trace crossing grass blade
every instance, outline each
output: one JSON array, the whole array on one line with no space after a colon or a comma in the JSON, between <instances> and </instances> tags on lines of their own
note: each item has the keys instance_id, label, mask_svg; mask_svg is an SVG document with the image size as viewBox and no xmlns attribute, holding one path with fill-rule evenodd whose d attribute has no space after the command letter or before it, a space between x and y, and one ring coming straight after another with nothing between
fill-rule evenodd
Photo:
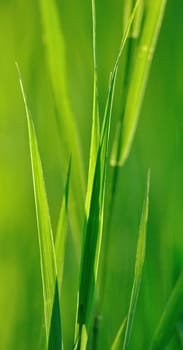
<instances>
[{"instance_id":1,"label":"crossing grass blade","mask_svg":"<svg viewBox=\"0 0 183 350\"><path fill-rule=\"evenodd\" d=\"M153 339L149 348L149 350L156 350L165 349L169 342L171 338L171 337L175 331L177 322L178 322L183 312L183 273L182 271L171 294L169 298L168 302L162 315L159 323L155 332Z\"/></svg>"},{"instance_id":2,"label":"crossing grass blade","mask_svg":"<svg viewBox=\"0 0 183 350\"><path fill-rule=\"evenodd\" d=\"M141 281L142 271L144 263L145 254L146 240L146 229L148 216L149 204L149 199L150 177L150 171L148 171L147 182L147 186L145 198L143 207L142 212L141 221L139 231L139 236L137 246L134 277L133 285L131 295L129 309L127 319L127 323L125 333L125 337L124 341L123 350L125 350L128 348L131 332L137 300L138 298Z\"/></svg>"},{"instance_id":3,"label":"crossing grass blade","mask_svg":"<svg viewBox=\"0 0 183 350\"><path fill-rule=\"evenodd\" d=\"M140 28L137 20L137 27L134 26L135 31L133 34L137 35L140 29L140 35L138 39L133 57L131 61L132 65L130 71L130 78L128 82L127 91L124 102L124 111L122 114L121 129L118 138L118 142L115 141L111 163L114 166L123 166L129 154L132 143L137 125L141 105L147 80L151 63L163 16L166 3L166 0L145 0L141 9L144 13L141 28ZM139 18L142 17L142 12Z\"/></svg>"},{"instance_id":4,"label":"crossing grass blade","mask_svg":"<svg viewBox=\"0 0 183 350\"><path fill-rule=\"evenodd\" d=\"M93 62L94 66L93 93L93 109L92 122L91 143L90 148L89 167L88 176L87 193L85 207L87 217L88 216L91 197L92 187L94 175L94 172L96 164L97 154L99 146L100 140L100 128L99 117L98 96L98 84L97 67L96 46L96 15L95 0L92 0L92 12L93 34Z\"/></svg>"},{"instance_id":5,"label":"crossing grass blade","mask_svg":"<svg viewBox=\"0 0 183 350\"><path fill-rule=\"evenodd\" d=\"M120 346L121 340L121 338L125 330L126 323L127 319L125 318L122 323L118 331L111 347L111 350L118 350Z\"/></svg>"},{"instance_id":6,"label":"crossing grass blade","mask_svg":"<svg viewBox=\"0 0 183 350\"><path fill-rule=\"evenodd\" d=\"M111 73L108 94L102 128L95 169L90 203L89 208L89 215L85 217L84 232L80 273L80 278L76 319L75 337L74 348L76 350L85 350L87 345L88 337L92 316L93 305L95 294L95 290L98 273L98 268L102 238L105 190L107 155L109 139L111 118L115 85L119 62L125 44L133 21L138 4L137 3L131 16L125 33L122 39L113 72Z\"/></svg>"},{"instance_id":7,"label":"crossing grass blade","mask_svg":"<svg viewBox=\"0 0 183 350\"><path fill-rule=\"evenodd\" d=\"M40 256L40 261L42 280L44 311L44 315L46 332L47 350L61 350L62 347L61 330L60 307L59 302L58 289L57 272L55 254L54 244L48 205L41 162L39 152L37 140L32 118L29 111L22 81L19 69L17 64L17 68L19 75L19 79L21 91L25 107L28 129L30 150L32 170L32 174L34 191L37 221Z\"/></svg>"},{"instance_id":8,"label":"crossing grass blade","mask_svg":"<svg viewBox=\"0 0 183 350\"><path fill-rule=\"evenodd\" d=\"M75 245L79 251L81 236L81 231L82 219L84 208L84 195L85 179L83 165L82 152L79 140L78 133L72 110L70 105L67 80L66 54L65 50L64 37L62 32L60 20L56 6L55 0L40 0L43 28L43 32L46 44L47 61L50 75L50 79L54 98L59 117L58 118L58 125L60 136L61 147L60 150L63 160L69 159L70 155L72 156L73 169L70 181L71 182L70 191L70 195L71 199L70 204L70 218L75 240Z\"/></svg>"},{"instance_id":9,"label":"crossing grass blade","mask_svg":"<svg viewBox=\"0 0 183 350\"><path fill-rule=\"evenodd\" d=\"M70 181L71 162L70 158L68 169L66 182L65 187L64 195L62 201L58 222L56 234L55 244L56 260L57 264L58 280L59 291L61 291L62 281L64 263L65 249L66 238L67 226L68 206L69 189Z\"/></svg>"}]
</instances>

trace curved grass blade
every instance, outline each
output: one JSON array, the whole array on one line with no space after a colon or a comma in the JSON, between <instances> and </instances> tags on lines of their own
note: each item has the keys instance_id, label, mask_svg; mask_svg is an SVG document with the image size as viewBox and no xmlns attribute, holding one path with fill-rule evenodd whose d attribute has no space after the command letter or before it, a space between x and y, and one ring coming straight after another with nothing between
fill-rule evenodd
<instances>
[{"instance_id":1,"label":"curved grass blade","mask_svg":"<svg viewBox=\"0 0 183 350\"><path fill-rule=\"evenodd\" d=\"M147 182L147 186L145 198L143 207L142 212L141 221L139 231L139 236L137 246L136 258L135 265L135 269L133 285L131 295L129 309L127 318L127 322L124 341L123 350L125 350L128 348L130 336L133 323L134 315L136 307L137 300L138 298L141 281L142 272L144 261L145 256L146 238L146 229L148 216L149 204L149 198L150 176L150 171L148 171Z\"/></svg>"},{"instance_id":2,"label":"curved grass blade","mask_svg":"<svg viewBox=\"0 0 183 350\"><path fill-rule=\"evenodd\" d=\"M99 146L100 140L100 128L99 117L98 96L98 83L97 68L96 47L96 15L95 0L92 0L92 12L93 34L93 53L94 73L93 94L93 109L92 122L91 143L90 148L89 167L88 176L87 193L85 207L87 217L88 216L91 197L92 188L94 175L94 172L96 164L97 154Z\"/></svg>"},{"instance_id":3,"label":"curved grass blade","mask_svg":"<svg viewBox=\"0 0 183 350\"><path fill-rule=\"evenodd\" d=\"M129 154L137 125L141 105L147 80L151 63L153 56L163 16L166 3L166 0L145 0L144 15L143 25L141 31L140 37L136 45L135 53L133 59L133 65L131 68L130 78L127 89L128 89L126 98L124 102L125 103L124 110L123 121L117 145L117 149L114 150L115 158L113 154L112 165L115 166L123 166Z\"/></svg>"},{"instance_id":4,"label":"curved grass blade","mask_svg":"<svg viewBox=\"0 0 183 350\"><path fill-rule=\"evenodd\" d=\"M57 264L58 282L59 290L61 290L64 263L65 247L66 238L67 226L67 218L68 202L69 192L70 176L71 164L71 160L70 158L68 169L66 182L65 186L64 197L63 197L59 216L57 229L55 242L56 260Z\"/></svg>"},{"instance_id":5,"label":"curved grass blade","mask_svg":"<svg viewBox=\"0 0 183 350\"><path fill-rule=\"evenodd\" d=\"M149 350L157 350L164 349L168 344L174 331L175 331L176 325L180 318L183 312L183 272L182 272L179 277L173 290L171 294L167 304L161 318L156 330L152 341Z\"/></svg>"},{"instance_id":6,"label":"curved grass blade","mask_svg":"<svg viewBox=\"0 0 183 350\"><path fill-rule=\"evenodd\" d=\"M51 85L56 106L59 115L58 122L61 146L60 150L62 155L63 160L68 159L71 154L72 158L73 169L70 181L71 182L70 193L71 200L69 204L70 206L70 219L76 247L77 247L79 251L81 235L81 229L84 206L84 194L85 180L83 164L82 153L76 125L69 101L67 81L65 52L64 37L62 32L55 0L40 0L44 36L46 41L47 55L47 59L50 76Z\"/></svg>"},{"instance_id":7,"label":"curved grass blade","mask_svg":"<svg viewBox=\"0 0 183 350\"><path fill-rule=\"evenodd\" d=\"M28 129L30 150L33 182L36 211L40 256L40 260L42 280L44 311L45 325L46 331L47 349L52 350L61 350L62 346L61 333L61 328L60 309L58 292L57 273L54 244L48 205L41 162L38 147L36 135L33 123L28 107L23 85L18 66L17 67L19 75L19 81L26 112Z\"/></svg>"},{"instance_id":8,"label":"curved grass blade","mask_svg":"<svg viewBox=\"0 0 183 350\"><path fill-rule=\"evenodd\" d=\"M84 234L80 272L80 279L76 320L75 340L74 349L80 349L85 350L87 345L88 337L92 316L93 304L95 293L95 287L98 274L98 269L102 237L103 223L104 203L106 176L107 153L109 140L111 116L116 78L118 70L119 62L135 13L137 6L137 4L131 17L126 31L122 39L115 66L110 78L110 82L104 117L97 158L92 189L91 200L89 207L89 216L86 215L86 218L84 228Z\"/></svg>"},{"instance_id":9,"label":"curved grass blade","mask_svg":"<svg viewBox=\"0 0 183 350\"><path fill-rule=\"evenodd\" d=\"M111 347L111 350L118 350L120 345L122 335L123 335L125 329L127 318L125 318L122 323L119 329L115 338Z\"/></svg>"}]
</instances>

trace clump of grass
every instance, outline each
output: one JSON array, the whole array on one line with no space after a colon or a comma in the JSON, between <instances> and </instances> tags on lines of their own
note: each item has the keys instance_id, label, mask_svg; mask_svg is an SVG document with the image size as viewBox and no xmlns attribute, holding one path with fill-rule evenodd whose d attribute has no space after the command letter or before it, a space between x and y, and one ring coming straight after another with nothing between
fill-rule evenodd
<instances>
[{"instance_id":1,"label":"clump of grass","mask_svg":"<svg viewBox=\"0 0 183 350\"><path fill-rule=\"evenodd\" d=\"M85 202L85 210L83 201L84 181L83 167L79 144L79 138L68 96L64 39L55 2L50 0L40 0L43 28L46 39L46 51L52 89L59 116L59 131L62 144L61 152L66 163L72 155L72 170L70 159L67 175L64 194L61 206L55 238L52 229L37 138L32 118L29 110L21 77L19 71L19 79L26 112L30 150L37 221L43 294L46 342L45 350L61 350L64 346L61 327L62 312L60 308L62 279L64 263L68 216L69 215L74 236L75 249L81 252L80 273L77 294L76 319L73 350L86 350L89 346L92 335L91 331L94 320L94 308L98 295L99 278L98 273L100 260L103 230L105 195L108 190L106 185L109 139L116 79L124 46L127 45L126 56L125 60L123 105L111 159L111 163L114 167L113 190L116 185L117 174L120 166L124 164L130 152L138 119L146 82L165 7L166 0L146 0L126 1L124 5L124 19L125 27L116 61L110 76L107 99L101 129L99 119L98 82L96 42L96 17L95 0L91 1L93 24L93 59L94 65L92 126L88 178ZM115 350L119 349L128 350L136 307L138 298L145 256L146 238L146 231L149 203L150 174L148 171L146 193L142 212L136 256L134 277L127 317L123 320L110 349ZM175 328L182 311L181 297L183 291L182 274L181 274L161 319L150 345L150 350L161 349L168 343L170 331ZM74 201L79 203L77 210ZM115 192L112 191L112 201ZM82 218L84 222L82 231Z\"/></svg>"}]
</instances>

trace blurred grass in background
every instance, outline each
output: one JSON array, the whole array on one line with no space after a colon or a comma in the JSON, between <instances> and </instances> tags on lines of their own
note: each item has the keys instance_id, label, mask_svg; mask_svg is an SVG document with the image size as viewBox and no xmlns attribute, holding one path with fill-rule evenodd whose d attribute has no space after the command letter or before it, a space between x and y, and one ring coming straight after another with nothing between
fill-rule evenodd
<instances>
[{"instance_id":1,"label":"blurred grass in background","mask_svg":"<svg viewBox=\"0 0 183 350\"><path fill-rule=\"evenodd\" d=\"M130 349L141 348L146 349L183 262L183 222L182 218L183 204L183 115L183 89L182 85L183 67L183 49L182 32L183 4L181 0L174 2L169 0L152 67L137 131L130 156L124 168L120 170L120 178L115 204L110 249L108 253L108 271L106 294L104 300L104 317L100 324L99 349L107 349L111 343L122 319L126 315L132 282L136 242L147 167L151 168L152 181L150 199L150 216L148 226L146 260ZM21 69L32 114L35 122L45 174L52 221L55 229L67 170L59 151L60 146L54 105L45 58L44 38L42 32L39 6L37 1L0 0L0 194L0 274L1 278L0 297L0 349L4 350L19 349L39 349L43 324L41 278L39 266L39 256L26 124L23 105L14 61L18 62ZM70 98L77 123L84 156L85 173L87 174L91 127L93 78L91 1L64 1L58 2L66 46ZM109 72L113 66L119 44L121 34L123 1L101 1L97 3L97 44L99 79L99 96L102 113L107 91ZM63 300L63 331L67 339L67 348L71 348L73 334L77 276L78 266L70 236L67 243L67 257L64 275ZM115 131L115 124L120 112L120 80L118 78L112 120L112 137ZM177 340L173 339L169 349L178 349ZM110 186L110 175L108 181Z\"/></svg>"}]
</instances>

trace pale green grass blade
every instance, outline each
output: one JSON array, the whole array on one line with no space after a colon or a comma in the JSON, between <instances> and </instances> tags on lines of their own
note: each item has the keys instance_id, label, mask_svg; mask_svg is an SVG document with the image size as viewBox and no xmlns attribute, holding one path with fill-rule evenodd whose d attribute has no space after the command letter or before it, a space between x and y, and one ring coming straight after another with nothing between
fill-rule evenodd
<instances>
[{"instance_id":1,"label":"pale green grass blade","mask_svg":"<svg viewBox=\"0 0 183 350\"><path fill-rule=\"evenodd\" d=\"M94 70L93 97L93 111L92 122L91 143L90 148L89 167L88 176L87 193L85 207L87 217L88 216L91 197L92 188L95 168L96 164L97 154L99 146L100 140L100 130L99 117L98 96L98 85L97 68L96 47L96 15L95 0L92 0L92 12L93 34L93 56Z\"/></svg>"},{"instance_id":2,"label":"pale green grass blade","mask_svg":"<svg viewBox=\"0 0 183 350\"><path fill-rule=\"evenodd\" d=\"M142 19L144 6L144 1L146 0L141 0L139 3L139 4L136 15L134 19L133 24L130 31L129 36L129 37L133 38L137 38L139 34L141 26ZM123 30L125 31L128 24L129 19L132 11L135 5L136 0L128 0L127 2L126 0L123 6Z\"/></svg>"},{"instance_id":3,"label":"pale green grass blade","mask_svg":"<svg viewBox=\"0 0 183 350\"><path fill-rule=\"evenodd\" d=\"M166 0L146 0L144 7L144 17L143 24L139 40L138 41L135 53L133 60L133 65L130 76L130 81L128 85L128 89L127 98L125 102L124 120L123 122L122 129L119 142L120 146L120 152L115 161L113 158L112 165L118 165L120 166L124 164L128 156L134 136L137 125L140 109L148 76L150 67L162 20L166 3ZM117 150L115 154L118 154Z\"/></svg>"},{"instance_id":4,"label":"pale green grass blade","mask_svg":"<svg viewBox=\"0 0 183 350\"><path fill-rule=\"evenodd\" d=\"M168 344L171 337L175 331L176 325L183 312L183 272L182 272L179 277L175 286L171 294L165 309L163 313L155 333L151 344L149 350L158 350L165 349Z\"/></svg>"},{"instance_id":5,"label":"pale green grass blade","mask_svg":"<svg viewBox=\"0 0 183 350\"><path fill-rule=\"evenodd\" d=\"M110 80L108 95L102 129L100 143L98 151L93 183L91 198L91 202L89 206L89 217L86 216L86 220L84 228L84 236L80 275L80 280L77 311L76 322L75 340L74 349L80 349L85 350L87 345L88 337L92 314L93 304L95 293L95 287L98 274L98 269L102 237L103 222L104 202L106 175L106 166L110 129L111 116L116 78L118 70L119 62L123 49L131 27L137 6L137 3L131 17L126 31L121 42L119 51L113 72L111 75Z\"/></svg>"},{"instance_id":6,"label":"pale green grass blade","mask_svg":"<svg viewBox=\"0 0 183 350\"><path fill-rule=\"evenodd\" d=\"M40 260L43 292L44 312L47 346L48 350L60 350L62 346L61 335L61 327L60 310L58 293L57 272L53 237L50 219L47 199L41 162L38 147L36 135L33 123L28 107L22 81L19 70L17 65L21 90L26 112L28 129L30 150L33 182L38 231L39 246L40 252Z\"/></svg>"},{"instance_id":7,"label":"pale green grass blade","mask_svg":"<svg viewBox=\"0 0 183 350\"><path fill-rule=\"evenodd\" d=\"M66 182L65 187L64 195L62 201L59 217L58 222L56 235L55 244L56 260L57 264L58 282L59 290L61 290L64 264L65 249L66 237L67 230L68 204L69 189L70 181L71 160L70 158L68 169Z\"/></svg>"},{"instance_id":8,"label":"pale green grass blade","mask_svg":"<svg viewBox=\"0 0 183 350\"><path fill-rule=\"evenodd\" d=\"M118 350L120 345L121 339L122 336L125 330L125 329L127 318L125 318L122 323L118 331L111 347L111 350Z\"/></svg>"},{"instance_id":9,"label":"pale green grass blade","mask_svg":"<svg viewBox=\"0 0 183 350\"><path fill-rule=\"evenodd\" d=\"M56 106L59 115L58 122L61 146L60 151L62 156L63 162L71 156L72 156L73 172L72 170L70 195L71 199L70 204L70 218L71 224L75 238L75 245L79 250L80 243L82 219L84 207L84 195L85 179L83 167L82 152L78 135L78 132L70 104L69 99L66 68L66 57L64 39L63 33L62 33L60 20L56 6L55 0L40 0L40 4L43 24L43 31L46 44L47 61L50 75L50 79Z\"/></svg>"},{"instance_id":10,"label":"pale green grass blade","mask_svg":"<svg viewBox=\"0 0 183 350\"><path fill-rule=\"evenodd\" d=\"M129 309L127 318L127 322L124 341L123 350L125 350L128 348L131 331L133 323L134 315L136 307L137 300L138 298L141 281L142 271L144 263L145 254L146 242L146 229L148 216L149 204L149 198L150 176L150 171L148 171L147 184L146 194L142 211L141 221L139 231L139 236L137 245L137 249L135 265L135 269L133 285L131 295Z\"/></svg>"}]
</instances>

